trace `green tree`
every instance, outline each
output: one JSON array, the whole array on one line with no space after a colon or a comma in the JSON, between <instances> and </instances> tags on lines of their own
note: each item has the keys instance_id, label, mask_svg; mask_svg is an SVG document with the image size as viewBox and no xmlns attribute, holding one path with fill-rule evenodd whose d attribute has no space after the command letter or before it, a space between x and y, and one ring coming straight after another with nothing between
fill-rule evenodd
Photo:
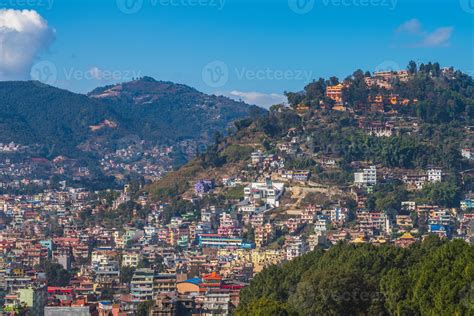
<instances>
[{"instance_id":1,"label":"green tree","mask_svg":"<svg viewBox=\"0 0 474 316\"><path fill-rule=\"evenodd\" d=\"M136 316L148 316L150 312L154 305L154 301L150 300L142 302L140 302L137 306Z\"/></svg>"},{"instance_id":2,"label":"green tree","mask_svg":"<svg viewBox=\"0 0 474 316\"><path fill-rule=\"evenodd\" d=\"M130 283L132 279L136 269L133 267L127 266L123 266L120 271L120 282L123 283L129 284Z\"/></svg>"},{"instance_id":3,"label":"green tree","mask_svg":"<svg viewBox=\"0 0 474 316\"><path fill-rule=\"evenodd\" d=\"M48 285L53 286L64 286L68 285L72 275L66 270L60 264L51 262L52 261L47 261L45 264L45 271L48 282Z\"/></svg>"}]
</instances>

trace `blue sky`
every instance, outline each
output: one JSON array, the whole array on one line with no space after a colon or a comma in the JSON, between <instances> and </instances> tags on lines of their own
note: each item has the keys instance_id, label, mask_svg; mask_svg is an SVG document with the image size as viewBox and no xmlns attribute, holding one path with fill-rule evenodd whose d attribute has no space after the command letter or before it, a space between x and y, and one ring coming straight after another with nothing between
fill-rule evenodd
<instances>
[{"instance_id":1,"label":"blue sky","mask_svg":"<svg viewBox=\"0 0 474 316\"><path fill-rule=\"evenodd\" d=\"M33 70L27 72L35 78L35 69L42 73L45 67L55 72L48 83L77 92L88 92L95 87L146 75L162 80L167 80L190 85L204 92L228 95L265 106L279 101L284 91L300 90L313 78L336 76L343 78L358 68L371 71L390 68L404 68L410 59L420 62L438 61L444 66L454 66L472 74L474 70L474 0L252 0L0 0L0 8L36 10L47 28L33 33L39 39L24 48L33 50L18 67L4 70L3 80L24 79L27 66ZM3 49L6 53L13 49L18 41L4 40ZM13 18L3 20L4 29L15 23ZM3 67L12 67L0 61L0 79ZM24 38L24 44L31 41L31 35ZM16 33L11 32L5 36L13 37ZM3 22L0 14L0 31Z\"/></svg>"}]
</instances>

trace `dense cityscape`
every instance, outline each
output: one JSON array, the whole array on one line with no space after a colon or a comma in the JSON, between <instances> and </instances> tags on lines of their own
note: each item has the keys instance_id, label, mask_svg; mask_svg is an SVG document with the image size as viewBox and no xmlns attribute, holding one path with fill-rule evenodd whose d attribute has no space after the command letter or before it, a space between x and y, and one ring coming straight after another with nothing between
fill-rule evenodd
<instances>
[{"instance_id":1,"label":"dense cityscape","mask_svg":"<svg viewBox=\"0 0 474 316\"><path fill-rule=\"evenodd\" d=\"M474 316L474 105L473 0L322 0L0 0L0 316Z\"/></svg>"},{"instance_id":2,"label":"dense cityscape","mask_svg":"<svg viewBox=\"0 0 474 316\"><path fill-rule=\"evenodd\" d=\"M395 90L408 89L406 84L428 74L434 80L459 81L464 75L452 69L430 64L419 70L374 72L357 79L358 73L342 82L315 82L309 85L323 90L317 105L305 101L306 95L288 93L290 106L278 105L271 108L269 116L278 119L270 129L263 118L253 122L247 119L236 122L234 131L227 137L216 135L216 140L183 167L171 172L169 155L173 148L155 148L145 151L143 146L129 146L104 155L100 162L101 171L124 182L120 189L91 190L79 186L81 178L89 176L89 169L65 157L13 159L27 146L11 142L2 146L2 188L5 193L0 198L0 229L2 302L5 312L20 314L26 310L33 315L130 315L189 315L193 314L226 315L233 312L246 313L239 305L241 298L240 292L265 268L291 261L316 249L329 249L340 244L409 247L433 234L441 240L460 239L470 244L474 239L474 197L469 179L474 156L471 144L472 132L469 126L450 125L460 140L452 157L429 158L414 167L409 166L431 151L401 155L389 148L387 153L369 153L381 142L422 134L427 127L422 118L402 112L408 107L416 107L419 100L395 94ZM335 122L346 125L355 134L368 141L367 148L337 148L344 136L328 136L329 147L325 147L323 137ZM364 89L373 89L374 95L369 94L361 112L352 96L345 94L359 80L365 83ZM372 159L348 160L348 149L369 151L361 155ZM69 179L52 183L59 173ZM386 163L377 155L389 155ZM124 174L136 175L127 182ZM451 166L453 159L462 166ZM183 175L185 169L196 169Z\"/></svg>"}]
</instances>

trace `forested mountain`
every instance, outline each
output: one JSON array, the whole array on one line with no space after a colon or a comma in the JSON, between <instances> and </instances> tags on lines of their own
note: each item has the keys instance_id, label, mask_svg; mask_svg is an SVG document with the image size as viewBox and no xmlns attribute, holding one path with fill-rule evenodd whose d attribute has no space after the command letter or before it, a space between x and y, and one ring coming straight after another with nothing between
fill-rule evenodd
<instances>
[{"instance_id":1,"label":"forested mountain","mask_svg":"<svg viewBox=\"0 0 474 316\"><path fill-rule=\"evenodd\" d=\"M143 78L128 83L96 89L87 96L45 85L38 82L0 82L0 142L13 142L25 145L38 144L43 147L42 154L51 156L61 154L72 156L80 155L79 145L86 141L99 141L105 146L113 144L115 139L126 136L135 135L158 144L171 145L177 141L191 139L206 143L211 135L217 131L222 133L234 120L263 113L262 109L223 97L207 95L187 86L168 82L159 82L149 78Z\"/></svg>"},{"instance_id":2,"label":"forested mountain","mask_svg":"<svg viewBox=\"0 0 474 316\"><path fill-rule=\"evenodd\" d=\"M222 132L228 127L230 122L250 115L254 116L264 113L262 109L255 106L250 106L242 102L238 102L222 96L207 95L185 85L155 80L149 77L145 77L141 79L121 84L96 89L88 94L91 98L103 101L108 104L123 117L129 120L131 129L137 132L144 139L158 139L173 142L185 139L198 139L206 143L210 140L216 132Z\"/></svg>"},{"instance_id":3,"label":"forested mountain","mask_svg":"<svg viewBox=\"0 0 474 316\"><path fill-rule=\"evenodd\" d=\"M72 153L76 151L76 146L95 134L90 127L106 120L117 122L124 121L111 107L89 98L87 96L73 93L35 82L0 82L0 142L13 142L25 145L39 144L44 145L44 153L52 150L58 153ZM127 133L125 126L119 130L105 129L112 134Z\"/></svg>"}]
</instances>

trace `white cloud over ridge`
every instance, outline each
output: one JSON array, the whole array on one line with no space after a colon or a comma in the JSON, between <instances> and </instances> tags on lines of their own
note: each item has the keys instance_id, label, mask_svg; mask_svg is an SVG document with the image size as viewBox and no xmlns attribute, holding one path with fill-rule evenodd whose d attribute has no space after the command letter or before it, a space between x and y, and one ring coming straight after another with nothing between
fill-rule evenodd
<instances>
[{"instance_id":1,"label":"white cloud over ridge","mask_svg":"<svg viewBox=\"0 0 474 316\"><path fill-rule=\"evenodd\" d=\"M33 10L24 10L0 9L0 80L25 80L30 78L30 70L38 55L48 49L54 39L55 33L54 29L50 28L46 20Z\"/></svg>"}]
</instances>

